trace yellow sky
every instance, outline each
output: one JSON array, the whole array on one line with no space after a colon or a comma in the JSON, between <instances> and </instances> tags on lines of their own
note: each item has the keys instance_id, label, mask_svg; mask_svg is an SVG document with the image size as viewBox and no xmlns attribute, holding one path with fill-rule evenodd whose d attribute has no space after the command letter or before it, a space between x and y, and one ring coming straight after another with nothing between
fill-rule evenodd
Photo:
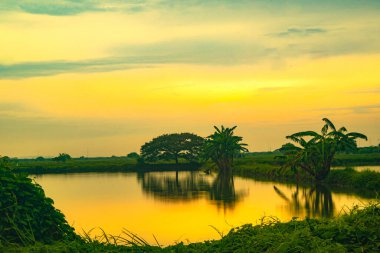
<instances>
[{"instance_id":1,"label":"yellow sky","mask_svg":"<svg viewBox=\"0 0 380 253\"><path fill-rule=\"evenodd\" d=\"M126 11L125 6L99 11L92 11L96 6L83 6L83 12L75 13L69 7L56 10L43 3L37 10L26 6L16 7L9 2L7 8L1 9L0 28L1 35L0 44L0 137L4 140L0 146L0 154L19 156L54 155L59 152L67 152L75 155L121 155L138 150L141 145L157 134L190 131L204 136L210 134L214 124L238 125L238 132L250 146L250 150L260 151L278 148L285 141L284 136L300 130L317 130L322 126L321 118L328 117L339 126L344 125L351 131L359 131L368 135L370 141L362 145L374 145L380 143L380 47L377 8L362 10L349 5L345 12L331 9L322 14L305 5L302 11L293 5L285 6L285 15L279 15L280 11L273 3L273 12L261 12L269 6L253 6L243 1L241 5L234 6L219 4L199 6L195 4L185 11L178 7L157 5L148 5L136 12ZM376 7L376 2L368 1Z\"/></svg>"}]
</instances>

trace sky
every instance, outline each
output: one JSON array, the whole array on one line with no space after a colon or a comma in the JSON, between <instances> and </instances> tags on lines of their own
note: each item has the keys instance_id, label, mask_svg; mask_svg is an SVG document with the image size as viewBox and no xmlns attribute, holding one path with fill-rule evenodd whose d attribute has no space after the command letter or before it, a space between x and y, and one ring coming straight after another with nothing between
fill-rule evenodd
<instances>
[{"instance_id":1,"label":"sky","mask_svg":"<svg viewBox=\"0 0 380 253\"><path fill-rule=\"evenodd\" d=\"M276 149L286 142L285 136L304 130L318 130L323 126L322 118L327 117L339 127L344 126L350 131L363 132L370 140L359 145L378 145L380 139L380 0L285 1L211 0L207 1L131 0L56 0L1 0L0 7L0 154L15 157L53 156L63 152L76 156L99 156L122 155L139 150L140 146L154 137L163 133L190 132L205 136L212 134L214 125L237 126L236 134L242 136L250 151L267 151Z\"/></svg>"}]
</instances>

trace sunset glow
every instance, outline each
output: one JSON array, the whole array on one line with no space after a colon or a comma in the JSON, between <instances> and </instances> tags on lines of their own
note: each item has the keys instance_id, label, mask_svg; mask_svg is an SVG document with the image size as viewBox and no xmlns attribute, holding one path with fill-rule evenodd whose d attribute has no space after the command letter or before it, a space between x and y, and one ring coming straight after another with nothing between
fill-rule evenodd
<instances>
[{"instance_id":1,"label":"sunset glow","mask_svg":"<svg viewBox=\"0 0 380 253\"><path fill-rule=\"evenodd\" d=\"M303 129L319 129L323 116L332 119L337 126L345 126L351 131L364 132L370 140L359 145L377 145L380 141L380 28L379 1L331 1L323 4L316 1L302 1L297 5L290 1L179 1L106 1L59 1L61 6L51 5L49 1L3 1L0 5L0 113L0 154L19 157L52 156L64 151L75 156L87 155L94 156L125 155L130 152L137 151L142 144L158 134L173 132L193 132L205 137L212 132L213 125L238 126L237 131L249 145L249 151L263 151L276 149L286 141L285 136Z\"/></svg>"}]
</instances>

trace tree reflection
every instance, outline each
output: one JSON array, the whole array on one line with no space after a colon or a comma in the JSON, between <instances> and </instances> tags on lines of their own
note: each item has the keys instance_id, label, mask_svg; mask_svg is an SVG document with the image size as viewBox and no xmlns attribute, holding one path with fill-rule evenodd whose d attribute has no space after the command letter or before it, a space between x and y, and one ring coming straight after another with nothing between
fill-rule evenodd
<instances>
[{"instance_id":1,"label":"tree reflection","mask_svg":"<svg viewBox=\"0 0 380 253\"><path fill-rule=\"evenodd\" d=\"M230 209L234 208L236 203L245 195L243 191L236 194L233 177L231 173L218 173L216 177L211 175L207 175L199 172L177 172L162 172L158 173L152 172L138 174L138 180L141 184L144 193L145 193L163 201L189 201L202 198L209 199L212 203L216 203L217 207L221 207Z\"/></svg>"},{"instance_id":2,"label":"tree reflection","mask_svg":"<svg viewBox=\"0 0 380 253\"><path fill-rule=\"evenodd\" d=\"M335 209L334 202L333 202L331 190L325 186L320 184L316 184L309 188L302 187L300 188L297 184L295 191L291 195L289 199L280 189L275 186L274 187L275 192L283 199L286 201L289 209L293 215L297 216L301 215L304 210L307 217L332 217L334 213Z\"/></svg>"},{"instance_id":3,"label":"tree reflection","mask_svg":"<svg viewBox=\"0 0 380 253\"><path fill-rule=\"evenodd\" d=\"M216 202L218 207L223 207L223 209L232 209L236 206L234 205L247 193L243 192L236 192L235 190L234 179L231 171L228 170L219 172L217 176L213 182L210 191L210 199Z\"/></svg>"}]
</instances>

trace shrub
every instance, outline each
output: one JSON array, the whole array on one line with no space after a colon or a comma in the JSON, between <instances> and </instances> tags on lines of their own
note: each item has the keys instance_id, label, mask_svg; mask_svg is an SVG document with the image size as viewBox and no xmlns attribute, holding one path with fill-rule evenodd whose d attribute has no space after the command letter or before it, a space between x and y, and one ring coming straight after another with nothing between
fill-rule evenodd
<instances>
[{"instance_id":1,"label":"shrub","mask_svg":"<svg viewBox=\"0 0 380 253\"><path fill-rule=\"evenodd\" d=\"M76 236L72 227L67 222L63 214L58 210L54 208L52 199L46 197L42 188L25 175L17 174L6 168L0 166L0 244L8 244L13 243L25 245L32 244L36 242L48 243L59 240L68 239L74 239Z\"/></svg>"}]
</instances>

